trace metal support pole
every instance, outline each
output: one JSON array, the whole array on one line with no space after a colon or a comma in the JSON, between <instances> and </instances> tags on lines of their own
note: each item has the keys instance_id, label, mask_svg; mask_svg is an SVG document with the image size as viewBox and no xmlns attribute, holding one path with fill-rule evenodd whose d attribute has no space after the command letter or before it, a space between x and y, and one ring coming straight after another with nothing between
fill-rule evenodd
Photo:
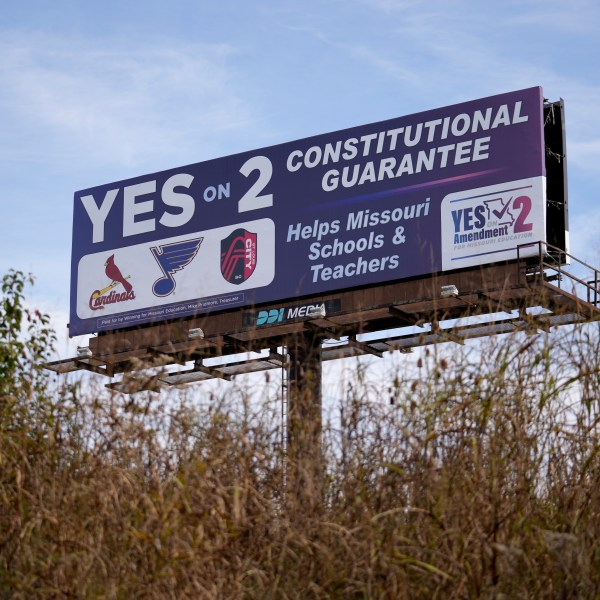
<instances>
[{"instance_id":1,"label":"metal support pole","mask_svg":"<svg viewBox=\"0 0 600 600\"><path fill-rule=\"evenodd\" d=\"M288 468L287 487L289 506L304 511L316 508L321 502L323 477L322 438L322 402L321 379L322 372L321 355L321 342L324 334L315 331L304 331L288 340L288 351L290 359L289 382L289 396L287 416L287 460Z\"/></svg>"}]
</instances>

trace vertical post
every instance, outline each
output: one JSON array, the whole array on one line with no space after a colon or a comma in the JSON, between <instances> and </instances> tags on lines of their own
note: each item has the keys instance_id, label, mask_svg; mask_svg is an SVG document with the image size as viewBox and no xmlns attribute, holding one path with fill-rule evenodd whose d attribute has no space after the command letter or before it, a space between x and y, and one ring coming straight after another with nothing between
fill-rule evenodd
<instances>
[{"instance_id":1,"label":"vertical post","mask_svg":"<svg viewBox=\"0 0 600 600\"><path fill-rule=\"evenodd\" d=\"M296 334L288 343L288 351L290 359L289 383L289 395L287 417L287 445L288 469L287 486L289 506L304 512L317 507L321 502L322 496L323 466L321 432L322 434L321 348L322 334L310 330Z\"/></svg>"}]
</instances>

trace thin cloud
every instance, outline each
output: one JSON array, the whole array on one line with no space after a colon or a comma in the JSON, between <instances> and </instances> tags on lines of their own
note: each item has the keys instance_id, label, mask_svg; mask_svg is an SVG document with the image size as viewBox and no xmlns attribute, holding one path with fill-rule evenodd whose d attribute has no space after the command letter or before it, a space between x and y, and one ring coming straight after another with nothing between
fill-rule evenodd
<instances>
[{"instance_id":1,"label":"thin cloud","mask_svg":"<svg viewBox=\"0 0 600 600\"><path fill-rule=\"evenodd\" d=\"M482 34L489 34L492 38L499 29L510 31L510 27L533 27L530 34L546 29L567 33L596 32L600 11L596 0L572 0L568 2L561 0L512 0L501 3L483 3L470 0L457 0L450 4L445 0L355 0L356 6L364 6L374 11L379 11L387 16L398 15L403 21L428 20L430 24L447 26L453 22L460 23L463 28L476 23Z\"/></svg>"},{"instance_id":2,"label":"thin cloud","mask_svg":"<svg viewBox=\"0 0 600 600\"><path fill-rule=\"evenodd\" d=\"M569 224L571 248L570 253L591 265L596 265L600 264L600 239L598 235L598 223L600 223L600 209L589 208L588 210L579 212L575 217L570 216L570 224ZM579 202L578 198L569 198L570 203Z\"/></svg>"},{"instance_id":3,"label":"thin cloud","mask_svg":"<svg viewBox=\"0 0 600 600\"><path fill-rule=\"evenodd\" d=\"M542 84L546 96L553 101L561 97L566 100L569 164L591 173L598 173L600 142L595 132L600 131L600 113L597 109L597 99L600 95L599 86L574 69L566 71L550 59L546 60L544 52L532 56L532 44L537 40L542 43L547 34L544 29L547 18L557 19L552 28L553 32L562 27L571 34L597 25L598 8L585 0L578 1L578 11L560 2L514 2L510 11L499 7L474 6L473 2L456 2L450 12L446 3L396 0L356 0L355 4L369 7L380 14L377 22L382 25L380 36L368 46L360 43L360 36L353 44L338 41L335 32L320 33L318 38L402 86L401 100L419 109L425 109L479 97ZM530 23L541 15L545 15L536 28L530 28ZM491 22L500 26L490 29ZM527 34L522 40L519 31Z\"/></svg>"},{"instance_id":4,"label":"thin cloud","mask_svg":"<svg viewBox=\"0 0 600 600\"><path fill-rule=\"evenodd\" d=\"M411 10L417 8L429 7L431 3L424 0L358 0L358 4L362 4L372 9L382 11L388 13Z\"/></svg>"},{"instance_id":5,"label":"thin cloud","mask_svg":"<svg viewBox=\"0 0 600 600\"><path fill-rule=\"evenodd\" d=\"M566 33L580 33L591 32L596 35L600 13L597 2L593 0L571 0L567 3L563 0L538 0L519 3L519 11L506 11L506 25L511 26L529 26L540 29ZM548 43L553 43L549 38ZM554 42L560 43L559 39Z\"/></svg>"},{"instance_id":6,"label":"thin cloud","mask_svg":"<svg viewBox=\"0 0 600 600\"><path fill-rule=\"evenodd\" d=\"M133 165L161 156L174 155L178 161L197 145L199 136L205 142L228 131L247 128L253 121L253 116L236 92L230 58L235 51L227 45L163 46L153 44L149 47L98 49L88 40L64 40L47 35L13 35L0 40L0 51L3 56L0 79L3 91L2 104L20 124L54 135L55 143L71 147L74 156L83 152L97 160Z\"/></svg>"}]
</instances>

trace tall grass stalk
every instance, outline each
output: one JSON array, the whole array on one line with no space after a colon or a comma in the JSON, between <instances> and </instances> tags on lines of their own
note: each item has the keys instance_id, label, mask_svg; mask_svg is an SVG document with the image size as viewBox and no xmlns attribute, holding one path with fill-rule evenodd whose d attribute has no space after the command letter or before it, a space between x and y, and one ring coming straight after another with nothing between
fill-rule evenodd
<instances>
[{"instance_id":1,"label":"tall grass stalk","mask_svg":"<svg viewBox=\"0 0 600 600\"><path fill-rule=\"evenodd\" d=\"M35 379L36 385L24 385L28 370L4 374L0 429L0 589L6 598L362 598L590 598L600 596L600 343L596 324L535 335L500 336L474 345L439 345L403 362L384 378L370 379L368 369L357 368L345 387L335 418L323 425L323 480L312 488L319 498L298 511L283 491L285 462L281 453L276 382L239 379L222 395L197 386L172 395L141 394L127 397L73 383Z\"/></svg>"}]
</instances>

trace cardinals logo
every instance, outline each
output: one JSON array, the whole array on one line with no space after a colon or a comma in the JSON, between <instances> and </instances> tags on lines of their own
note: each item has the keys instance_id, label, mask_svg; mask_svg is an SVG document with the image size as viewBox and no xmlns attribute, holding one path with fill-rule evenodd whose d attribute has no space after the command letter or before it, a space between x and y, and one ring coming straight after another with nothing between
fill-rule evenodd
<instances>
[{"instance_id":1,"label":"cardinals logo","mask_svg":"<svg viewBox=\"0 0 600 600\"><path fill-rule=\"evenodd\" d=\"M229 282L238 285L249 279L255 270L257 261L257 234L253 233L241 228L233 231L228 237L221 241L221 272L224 278Z\"/></svg>"},{"instance_id":2,"label":"cardinals logo","mask_svg":"<svg viewBox=\"0 0 600 600\"><path fill-rule=\"evenodd\" d=\"M114 260L115 256L113 253L104 263L106 276L113 282L101 289L96 290L90 295L89 306L92 310L103 310L105 305L135 299L135 295L132 285L128 280L131 276L124 277ZM124 291L119 293L113 289L120 285L123 287Z\"/></svg>"},{"instance_id":3,"label":"cardinals logo","mask_svg":"<svg viewBox=\"0 0 600 600\"><path fill-rule=\"evenodd\" d=\"M188 265L195 257L198 252L204 238L203 237L149 248L163 273L163 276L154 282L152 290L154 295L161 297L167 296L174 292L177 285L173 275Z\"/></svg>"}]
</instances>

